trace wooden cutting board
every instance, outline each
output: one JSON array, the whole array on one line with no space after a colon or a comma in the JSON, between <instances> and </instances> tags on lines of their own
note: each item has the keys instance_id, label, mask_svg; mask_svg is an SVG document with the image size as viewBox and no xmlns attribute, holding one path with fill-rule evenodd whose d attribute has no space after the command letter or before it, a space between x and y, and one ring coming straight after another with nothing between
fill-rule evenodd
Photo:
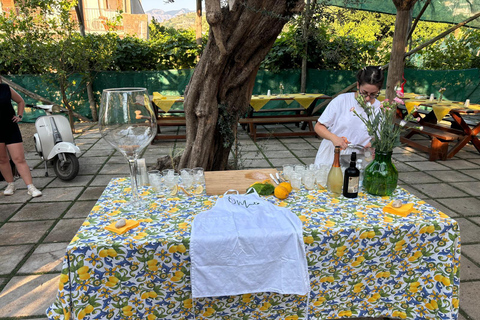
<instances>
[{"instance_id":1,"label":"wooden cutting board","mask_svg":"<svg viewBox=\"0 0 480 320\"><path fill-rule=\"evenodd\" d=\"M274 186L276 184L270 179L269 174L272 173L275 177L276 169L254 169L250 170L238 170L216 171L211 171L205 172L206 190L207 195L218 195L223 194L229 189L237 190L241 193L245 193L247 188L256 181L262 181L268 178ZM265 178L262 177L263 174Z\"/></svg>"}]
</instances>

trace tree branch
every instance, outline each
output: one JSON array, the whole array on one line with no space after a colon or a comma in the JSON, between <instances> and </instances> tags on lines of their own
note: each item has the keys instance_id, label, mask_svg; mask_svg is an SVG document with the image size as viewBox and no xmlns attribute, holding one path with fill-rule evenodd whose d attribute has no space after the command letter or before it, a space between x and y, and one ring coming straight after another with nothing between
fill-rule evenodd
<instances>
[{"instance_id":1,"label":"tree branch","mask_svg":"<svg viewBox=\"0 0 480 320\"><path fill-rule=\"evenodd\" d=\"M416 18L410 29L409 33L407 37L407 41L411 38L421 17L426 10L428 6L431 2L431 0L427 0L423 7Z\"/></svg>"},{"instance_id":2,"label":"tree branch","mask_svg":"<svg viewBox=\"0 0 480 320\"><path fill-rule=\"evenodd\" d=\"M215 43L216 43L219 50L222 55L226 55L227 53L225 40L223 34L221 27L222 15L221 8L219 0L206 0L205 3L206 13L206 17L208 22L210 26L215 39Z\"/></svg>"},{"instance_id":3,"label":"tree branch","mask_svg":"<svg viewBox=\"0 0 480 320\"><path fill-rule=\"evenodd\" d=\"M32 92L24 88L5 78L1 76L0 77L3 82L7 84L14 89L36 100L44 103L49 105L53 105L59 107L62 112L68 112L68 110L59 105ZM87 118L76 112L72 112L74 116L82 121L87 122L91 120Z\"/></svg>"},{"instance_id":4,"label":"tree branch","mask_svg":"<svg viewBox=\"0 0 480 320\"><path fill-rule=\"evenodd\" d=\"M469 22L474 20L480 17L480 12L471 17L459 23L453 27L447 30L435 37L430 40L427 41L406 53L405 52L405 57L409 56L419 51L429 45L435 42L444 37L450 33L463 26Z\"/></svg>"}]
</instances>

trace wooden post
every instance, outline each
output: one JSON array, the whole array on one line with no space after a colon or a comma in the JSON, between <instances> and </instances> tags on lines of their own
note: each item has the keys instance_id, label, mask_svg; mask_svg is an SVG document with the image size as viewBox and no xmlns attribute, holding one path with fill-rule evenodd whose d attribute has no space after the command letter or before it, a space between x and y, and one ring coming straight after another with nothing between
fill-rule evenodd
<instances>
[{"instance_id":1,"label":"wooden post","mask_svg":"<svg viewBox=\"0 0 480 320\"><path fill-rule=\"evenodd\" d=\"M395 30L393 38L392 47L390 58L389 69L387 77L386 94L386 99L393 99L395 96L395 86L401 81L404 68L405 49L408 29L409 23L410 9L406 10L397 9L397 12L395 26Z\"/></svg>"}]
</instances>

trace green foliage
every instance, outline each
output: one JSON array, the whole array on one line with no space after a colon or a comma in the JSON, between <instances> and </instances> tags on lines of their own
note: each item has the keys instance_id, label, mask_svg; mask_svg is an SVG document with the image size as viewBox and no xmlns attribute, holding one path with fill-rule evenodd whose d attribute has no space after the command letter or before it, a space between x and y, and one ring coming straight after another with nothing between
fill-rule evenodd
<instances>
[{"instance_id":1,"label":"green foliage","mask_svg":"<svg viewBox=\"0 0 480 320\"><path fill-rule=\"evenodd\" d=\"M382 50L381 42L367 35L366 39L358 38L346 32L338 32L331 29L335 24L330 21L331 17L325 18L318 17L314 14L313 21L319 21L311 25L308 35L308 45L307 60L308 68L346 70L355 70L369 64L378 64L378 60L382 59L376 55ZM273 71L277 71L283 69L291 69L300 68L304 49L301 19L292 22L288 26L277 39L272 49L262 63L262 68ZM348 28L352 28L351 24Z\"/></svg>"},{"instance_id":2,"label":"green foliage","mask_svg":"<svg viewBox=\"0 0 480 320\"><path fill-rule=\"evenodd\" d=\"M156 60L155 53L149 42L144 40L129 36L122 39L118 37L117 42L116 49L113 55L113 69L119 71L129 71L150 70L154 69Z\"/></svg>"},{"instance_id":3,"label":"green foliage","mask_svg":"<svg viewBox=\"0 0 480 320\"><path fill-rule=\"evenodd\" d=\"M308 51L307 56L308 68L315 68L325 70L357 70L366 65L383 65L389 62L391 46L395 23L395 16L391 15L372 12L350 10L334 7L320 6L315 7L310 24L308 35ZM480 31L475 29L462 29L463 31L455 36L451 35L420 52L406 61L406 66L410 68L433 69L457 69L476 68L480 63L479 50ZM291 69L300 68L304 49L303 39L304 17L297 17L287 25L262 63L262 68L276 72L283 69ZM413 48L441 33L452 26L447 24L426 22L420 21L413 35L410 47Z\"/></svg>"},{"instance_id":4,"label":"green foliage","mask_svg":"<svg viewBox=\"0 0 480 320\"><path fill-rule=\"evenodd\" d=\"M193 30L178 30L162 26L153 19L149 26L150 39L146 40L140 39L130 36L123 38L116 36L112 39L112 34L108 35L100 36L97 41L101 42L103 37L109 37L112 41L116 42L116 48L112 51L111 55L114 59L108 69L119 71L139 71L169 69L187 69L194 68L196 63L196 57L201 54L202 47L196 45L195 34Z\"/></svg>"},{"instance_id":5,"label":"green foliage","mask_svg":"<svg viewBox=\"0 0 480 320\"><path fill-rule=\"evenodd\" d=\"M260 195L267 196L273 194L274 192L275 187L270 183L266 182L265 183L261 182L257 182L255 183L247 189L247 194L249 194L255 192L251 189L253 189Z\"/></svg>"},{"instance_id":6,"label":"green foliage","mask_svg":"<svg viewBox=\"0 0 480 320\"><path fill-rule=\"evenodd\" d=\"M418 54L416 55L415 66L420 67L423 69L440 70L460 69L479 68L480 66L480 31L471 29L465 29L458 32L457 35L451 34L443 39L424 49Z\"/></svg>"},{"instance_id":7,"label":"green foliage","mask_svg":"<svg viewBox=\"0 0 480 320\"><path fill-rule=\"evenodd\" d=\"M62 77L75 73L83 74L86 81L98 71L112 70L119 71L137 71L171 69L193 69L207 41L208 25L203 18L203 29L202 46L197 46L194 28L195 13L190 13L161 24L154 20L149 25L150 40L143 40L130 36L123 38L112 32L104 34L88 34L83 38L78 35L78 27L71 19L70 7L75 3L68 0L27 0L18 12L0 14L0 72L12 74L41 74L53 71ZM357 70L365 65L382 65L388 63L396 16L363 11L355 11L334 7L328 7L319 2L315 2L307 35L308 47L307 57L308 67L327 70ZM424 49L407 60L406 65L410 68L433 69L451 69L478 68L480 64L480 30L465 28ZM287 24L260 67L274 71L300 68L305 51L304 16L300 15L294 18ZM448 24L419 22L409 48L415 47L450 27ZM122 22L120 14L109 22L113 31ZM169 27L183 25L185 29Z\"/></svg>"},{"instance_id":8,"label":"green foliage","mask_svg":"<svg viewBox=\"0 0 480 320\"><path fill-rule=\"evenodd\" d=\"M205 37L202 38L203 46L198 46L196 43L196 37L194 29L178 29L162 26L155 20L152 20L149 26L151 45L158 51L158 56L157 69L181 69L194 68L196 64L196 58L202 53L203 47L206 43Z\"/></svg>"}]
</instances>

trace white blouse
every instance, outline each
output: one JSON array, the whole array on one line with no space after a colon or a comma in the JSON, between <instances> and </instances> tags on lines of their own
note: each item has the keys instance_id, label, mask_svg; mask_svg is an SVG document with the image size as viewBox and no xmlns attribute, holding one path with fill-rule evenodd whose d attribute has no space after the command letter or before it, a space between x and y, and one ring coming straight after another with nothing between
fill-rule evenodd
<instances>
[{"instance_id":1,"label":"white blouse","mask_svg":"<svg viewBox=\"0 0 480 320\"><path fill-rule=\"evenodd\" d=\"M355 99L355 92L340 95L333 99L319 118L318 122L326 126L329 131L340 137L346 137L351 144L359 144L365 146L371 141L366 127L359 117L355 115L352 108L359 114L366 117L366 114L364 110ZM315 164L320 165L332 165L334 158L334 144L329 140L323 139L321 143L315 159ZM380 110L380 102L377 100L372 104L376 112ZM342 149L342 154L346 152Z\"/></svg>"}]
</instances>

